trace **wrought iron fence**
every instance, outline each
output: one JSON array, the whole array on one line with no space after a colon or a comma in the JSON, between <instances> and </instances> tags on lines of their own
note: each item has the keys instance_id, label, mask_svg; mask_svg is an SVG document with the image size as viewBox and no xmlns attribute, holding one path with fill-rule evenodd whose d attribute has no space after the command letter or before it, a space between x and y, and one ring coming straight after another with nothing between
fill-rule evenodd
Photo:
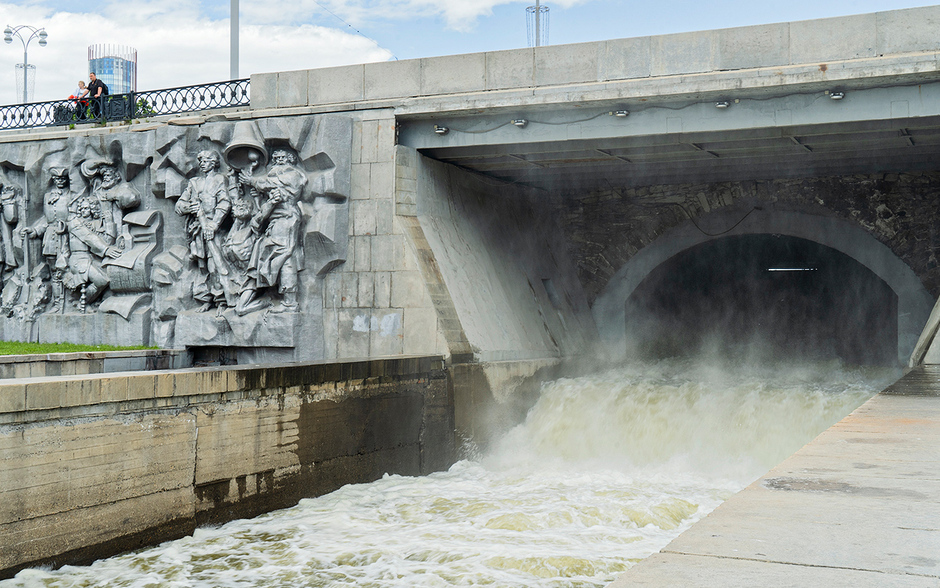
<instances>
[{"instance_id":1,"label":"wrought iron fence","mask_svg":"<svg viewBox=\"0 0 940 588\"><path fill-rule=\"evenodd\" d=\"M250 102L250 79L240 79L216 83L113 95L81 100L73 99L5 106L0 106L0 130L129 120L161 115L176 114L240 106L248 106Z\"/></svg>"}]
</instances>

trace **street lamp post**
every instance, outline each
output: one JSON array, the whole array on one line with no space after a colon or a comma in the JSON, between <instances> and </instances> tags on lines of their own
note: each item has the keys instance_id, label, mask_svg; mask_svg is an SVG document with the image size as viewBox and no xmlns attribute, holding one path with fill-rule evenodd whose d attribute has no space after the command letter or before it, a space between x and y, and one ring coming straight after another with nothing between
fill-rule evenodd
<instances>
[{"instance_id":1,"label":"street lamp post","mask_svg":"<svg viewBox=\"0 0 940 588\"><path fill-rule=\"evenodd\" d=\"M13 27L8 25L4 30L4 42L8 44L12 43L13 37L18 37L23 45L24 54L23 63L24 72L23 75L24 79L23 90L23 104L28 102L27 90L28 70L27 48L30 42L35 38L39 39L38 43L42 47L46 46L48 33L42 28L38 29L29 25L20 25ZM25 40L21 32L25 28L30 34Z\"/></svg>"},{"instance_id":2,"label":"street lamp post","mask_svg":"<svg viewBox=\"0 0 940 588\"><path fill-rule=\"evenodd\" d=\"M239 0L231 0L230 29L230 79L234 80L238 79L239 63Z\"/></svg>"}]
</instances>

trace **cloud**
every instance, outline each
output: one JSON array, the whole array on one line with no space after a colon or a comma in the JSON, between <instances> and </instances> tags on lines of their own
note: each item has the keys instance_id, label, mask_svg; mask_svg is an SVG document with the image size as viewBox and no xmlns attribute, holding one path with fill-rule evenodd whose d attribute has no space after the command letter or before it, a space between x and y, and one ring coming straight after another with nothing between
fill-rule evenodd
<instances>
[{"instance_id":1,"label":"cloud","mask_svg":"<svg viewBox=\"0 0 940 588\"><path fill-rule=\"evenodd\" d=\"M56 0L42 0L23 5L0 0L0 12L10 24L26 23L45 28L49 34L49 45L41 49L35 41L29 45L29 62L37 66L34 101L61 99L69 95L79 79L87 79L87 46L94 43L133 47L138 53L138 89L145 90L219 81L230 78L228 1L206 0L200 3L189 0L91 0L77 4ZM393 54L365 35L381 27L388 39L388 28L397 27L400 35L414 34L408 29L423 19L440 20L451 30L468 31L500 5L527 3L507 0L246 0L240 0L240 77L253 73L294 70L388 60ZM22 60L22 48L17 40L11 45L0 45L0 104L20 103L15 84L14 65ZM565 7L590 0L551 0L550 6Z\"/></svg>"},{"instance_id":2,"label":"cloud","mask_svg":"<svg viewBox=\"0 0 940 588\"><path fill-rule=\"evenodd\" d=\"M429 18L438 18L444 20L448 28L460 31L472 30L479 18L490 16L495 7L507 4L525 4L517 0L295 0L274 0L266 3L245 2L241 5L242 11L253 22L286 24L307 21L314 17L328 23L331 19L341 19L351 26L358 27L382 21L400 22L406 20ZM589 0L554 0L549 4L565 8Z\"/></svg>"},{"instance_id":3,"label":"cloud","mask_svg":"<svg viewBox=\"0 0 940 588\"><path fill-rule=\"evenodd\" d=\"M22 6L0 3L0 11L12 24L26 23L45 28L49 34L47 47L39 47L35 40L28 47L29 62L37 66L34 101L54 100L68 97L80 79L87 79L87 46L96 43L128 46L138 50L138 90L155 89L220 81L230 78L228 19L211 19L195 12L192 2L171 1L114 3L95 14L51 10L37 6ZM244 24L240 28L240 76L269 71L284 71L388 60L392 54L366 38L337 29L311 25L285 26L266 24ZM0 103L18 103L22 100L16 93L14 66L22 61L22 45L16 40L10 45L0 45Z\"/></svg>"}]
</instances>

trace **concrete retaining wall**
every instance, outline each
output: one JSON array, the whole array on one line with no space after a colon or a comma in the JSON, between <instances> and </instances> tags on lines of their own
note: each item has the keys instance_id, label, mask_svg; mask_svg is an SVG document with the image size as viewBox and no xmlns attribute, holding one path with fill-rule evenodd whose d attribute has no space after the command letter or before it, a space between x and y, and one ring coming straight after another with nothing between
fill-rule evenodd
<instances>
[{"instance_id":1,"label":"concrete retaining wall","mask_svg":"<svg viewBox=\"0 0 940 588\"><path fill-rule=\"evenodd\" d=\"M526 360L580 355L596 333L587 300L564 245L563 233L556 219L557 196L493 181L419 155L405 148L399 148L399 161L411 160L405 168L415 170L415 213L427 247L426 255L432 257L457 318L477 361ZM447 315L447 311L439 307L439 314ZM399 191L400 201L407 196Z\"/></svg>"},{"instance_id":2,"label":"concrete retaining wall","mask_svg":"<svg viewBox=\"0 0 940 588\"><path fill-rule=\"evenodd\" d=\"M323 494L347 483L369 482L387 473L419 475L449 467L454 458L453 394L440 356L230 368L194 368L182 370L52 378L28 378L0 383L0 557L0 578L29 565L83 562L191 533L197 525L226 521L292 505L301 498Z\"/></svg>"},{"instance_id":3,"label":"concrete retaining wall","mask_svg":"<svg viewBox=\"0 0 940 588\"><path fill-rule=\"evenodd\" d=\"M553 213L558 204L551 194L492 181L422 156L410 148L398 146L396 156L396 205L398 224L404 228L417 263L415 290L427 289L425 296L436 314L436 329L452 359L455 384L455 411L458 434L484 446L493 435L522 420L538 390L529 388L564 358L587 354L597 335L592 316L574 265L565 249L562 232Z\"/></svg>"},{"instance_id":4,"label":"concrete retaining wall","mask_svg":"<svg viewBox=\"0 0 940 588\"><path fill-rule=\"evenodd\" d=\"M0 379L92 374L132 371L143 371L163 369L177 369L191 366L189 354L182 350L165 349L98 352L82 352L18 355L0 356Z\"/></svg>"}]
</instances>

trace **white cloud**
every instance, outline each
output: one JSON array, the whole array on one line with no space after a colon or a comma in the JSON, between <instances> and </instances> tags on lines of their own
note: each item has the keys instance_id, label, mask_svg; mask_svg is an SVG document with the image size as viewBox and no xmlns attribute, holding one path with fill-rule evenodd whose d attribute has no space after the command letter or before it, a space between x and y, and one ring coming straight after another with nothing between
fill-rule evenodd
<instances>
[{"instance_id":1,"label":"white cloud","mask_svg":"<svg viewBox=\"0 0 940 588\"><path fill-rule=\"evenodd\" d=\"M253 22L286 24L305 21L315 17L323 21L328 21L338 16L352 26L358 26L363 23L379 21L398 21L423 18L439 18L445 21L448 28L461 31L472 30L478 18L492 15L492 9L499 5L527 3L517 0L272 0L272 2L241 2L242 13ZM589 0L552 0L549 5L567 7ZM533 0L527 4L535 4ZM328 9L332 15L326 13Z\"/></svg>"},{"instance_id":2,"label":"white cloud","mask_svg":"<svg viewBox=\"0 0 940 588\"><path fill-rule=\"evenodd\" d=\"M49 45L41 49L35 41L29 45L29 61L37 67L34 101L66 98L80 79L87 79L87 46L93 44L124 45L138 50L138 89L146 90L218 81L230 78L228 1L206 0L210 5L185 0L128 0L71 4L64 11L33 3L22 5L0 0L0 12L11 25L25 23L46 28L49 34ZM240 55L240 77L267 71L283 71L388 60L393 54L349 27L358 28L366 34L374 27L399 27L402 35L419 34L413 21L430 18L444 21L449 28L464 31L472 29L479 19L491 14L495 6L527 3L516 0L241 0ZM16 39L11 45L0 45L0 104L18 103L13 66L22 61L22 47ZM590 0L552 0L549 5L564 7ZM213 9L218 18L208 18L199 8ZM325 14L324 7L339 17ZM70 12L77 9L95 12Z\"/></svg>"},{"instance_id":3,"label":"white cloud","mask_svg":"<svg viewBox=\"0 0 940 588\"><path fill-rule=\"evenodd\" d=\"M49 34L47 47L40 47L35 40L28 47L29 62L37 66L35 101L55 100L67 97L81 79L87 79L87 46L96 43L130 46L138 51L138 90L155 89L225 80L229 78L229 19L213 20L197 15L191 8L193 3L179 0L167 2L127 2L112 5L101 12L108 17L95 14L54 12L36 6L26 7L0 3L0 14L4 14L10 24L27 23L37 27L45 27ZM311 25L289 26L243 24L240 33L240 77L267 71L283 71L387 60L392 54L366 38L339 30ZM12 45L0 45L0 104L13 104L21 101L16 92L14 65L22 61L22 45L15 39Z\"/></svg>"}]
</instances>

